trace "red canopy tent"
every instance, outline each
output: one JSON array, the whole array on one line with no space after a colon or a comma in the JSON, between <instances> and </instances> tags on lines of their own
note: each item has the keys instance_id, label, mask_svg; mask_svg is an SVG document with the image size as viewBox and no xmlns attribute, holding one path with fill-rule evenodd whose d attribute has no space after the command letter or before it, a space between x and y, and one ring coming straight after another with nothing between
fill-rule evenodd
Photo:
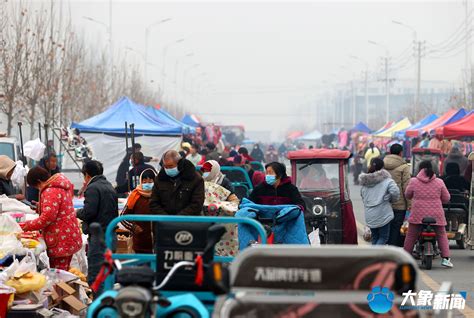
<instances>
[{"instance_id":1,"label":"red canopy tent","mask_svg":"<svg viewBox=\"0 0 474 318\"><path fill-rule=\"evenodd\" d=\"M429 132L434 129L441 126L449 120L452 116L456 114L458 110L454 109L451 109L437 119L425 126L415 130L407 130L406 132L406 136L409 137L417 137L421 135L426 132L430 133Z\"/></svg>"},{"instance_id":2,"label":"red canopy tent","mask_svg":"<svg viewBox=\"0 0 474 318\"><path fill-rule=\"evenodd\" d=\"M445 138L449 138L454 139L452 138L469 137L474 137L474 112L472 111L462 119L454 123L436 129L436 134Z\"/></svg>"}]
</instances>

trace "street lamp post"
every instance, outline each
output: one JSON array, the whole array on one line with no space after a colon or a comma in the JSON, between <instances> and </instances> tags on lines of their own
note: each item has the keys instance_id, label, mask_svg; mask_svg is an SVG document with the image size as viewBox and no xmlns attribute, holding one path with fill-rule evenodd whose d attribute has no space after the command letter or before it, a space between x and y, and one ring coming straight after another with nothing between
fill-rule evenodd
<instances>
[{"instance_id":1,"label":"street lamp post","mask_svg":"<svg viewBox=\"0 0 474 318\"><path fill-rule=\"evenodd\" d=\"M384 45L377 42L371 41L369 40L368 42L373 45L379 46L385 50L385 57L383 58L384 62L385 83L386 85L386 122L388 123L390 119L390 88L389 67L389 52L388 48Z\"/></svg>"},{"instance_id":2,"label":"street lamp post","mask_svg":"<svg viewBox=\"0 0 474 318\"><path fill-rule=\"evenodd\" d=\"M365 115L366 119L365 120L367 125L369 125L369 104L368 85L368 68L369 70L368 62L365 60L359 57L351 55L350 57L359 61L363 63L365 67L364 73L365 91Z\"/></svg>"},{"instance_id":3,"label":"street lamp post","mask_svg":"<svg viewBox=\"0 0 474 318\"><path fill-rule=\"evenodd\" d=\"M178 44L184 42L184 38L182 38L171 42L167 44L163 47L163 57L162 76L162 85L161 94L163 100L164 98L166 78L166 60L167 52L170 46Z\"/></svg>"},{"instance_id":4,"label":"street lamp post","mask_svg":"<svg viewBox=\"0 0 474 318\"><path fill-rule=\"evenodd\" d=\"M191 52L177 58L175 62L174 73L174 82L175 90L176 100L178 100L178 70L180 62L184 59L195 56L193 52Z\"/></svg>"},{"instance_id":5,"label":"street lamp post","mask_svg":"<svg viewBox=\"0 0 474 318\"><path fill-rule=\"evenodd\" d=\"M153 28L167 22L173 20L170 18L166 18L157 21L147 26L145 30L145 52L144 56L145 62L145 82L147 86L148 84L148 62L149 42L149 38L152 27Z\"/></svg>"},{"instance_id":6,"label":"street lamp post","mask_svg":"<svg viewBox=\"0 0 474 318\"><path fill-rule=\"evenodd\" d=\"M111 2L110 0L109 17L109 23L108 25L105 23L95 19L87 16L83 16L83 19L93 22L102 26L105 27L106 31L108 35L109 49L109 57L110 79L110 91L111 97L113 94L114 80L113 71L113 53L112 32L112 17Z\"/></svg>"},{"instance_id":7,"label":"street lamp post","mask_svg":"<svg viewBox=\"0 0 474 318\"><path fill-rule=\"evenodd\" d=\"M416 54L414 55L416 68L415 67L416 85L416 92L414 110L414 116L415 122L417 119L417 115L419 107L420 101L421 79L421 59L422 43L418 39L417 32L415 28L411 26L395 20L392 20L392 23L399 25L408 29L412 31L414 44L415 46Z\"/></svg>"}]
</instances>

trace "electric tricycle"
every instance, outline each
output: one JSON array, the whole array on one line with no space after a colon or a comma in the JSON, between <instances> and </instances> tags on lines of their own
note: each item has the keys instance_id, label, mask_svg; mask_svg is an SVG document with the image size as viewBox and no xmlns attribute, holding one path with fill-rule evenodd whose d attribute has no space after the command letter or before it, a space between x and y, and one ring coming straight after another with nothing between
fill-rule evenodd
<instances>
[{"instance_id":1,"label":"electric tricycle","mask_svg":"<svg viewBox=\"0 0 474 318\"><path fill-rule=\"evenodd\" d=\"M155 317L186 318L209 317L212 313L216 295L224 293L228 284L226 264L234 258L214 256L214 248L225 232L224 224L244 224L252 226L259 234L263 243L266 243L265 231L259 223L251 219L220 217L162 216L140 215L125 215L116 218L108 225L105 237L106 248L105 261L92 288L97 291L103 282L104 292L96 298L89 308L87 318L105 318L122 317L147 318ZM122 221L135 222L153 222L154 234L154 254L112 254L115 227ZM96 241L101 235L100 226L91 228L91 240Z\"/></svg>"},{"instance_id":2,"label":"electric tricycle","mask_svg":"<svg viewBox=\"0 0 474 318\"><path fill-rule=\"evenodd\" d=\"M308 234L317 230L322 244L357 244L357 235L356 224L349 192L348 181L348 161L351 156L351 152L335 149L312 149L288 152L288 159L290 159L292 172L292 181L298 188L306 204L305 221Z\"/></svg>"}]
</instances>

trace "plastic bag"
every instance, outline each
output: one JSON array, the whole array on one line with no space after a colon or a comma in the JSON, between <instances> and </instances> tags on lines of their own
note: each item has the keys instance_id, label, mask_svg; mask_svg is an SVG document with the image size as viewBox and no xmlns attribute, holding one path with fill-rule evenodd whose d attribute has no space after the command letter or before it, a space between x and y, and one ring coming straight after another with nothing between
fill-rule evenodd
<instances>
[{"instance_id":1,"label":"plastic bag","mask_svg":"<svg viewBox=\"0 0 474 318\"><path fill-rule=\"evenodd\" d=\"M17 276L12 278L6 282L6 285L11 287L15 289L19 294L31 291L36 291L42 289L46 284L46 277L39 273L28 272L21 276L17 275Z\"/></svg>"},{"instance_id":2,"label":"plastic bag","mask_svg":"<svg viewBox=\"0 0 474 318\"><path fill-rule=\"evenodd\" d=\"M319 228L315 229L314 228L312 232L308 234L308 236L310 243L311 246L321 246L320 238L319 233Z\"/></svg>"},{"instance_id":3,"label":"plastic bag","mask_svg":"<svg viewBox=\"0 0 474 318\"><path fill-rule=\"evenodd\" d=\"M369 227L367 226L365 226L364 229L363 237L364 241L369 242L371 242L371 237L372 239L371 232L371 231Z\"/></svg>"},{"instance_id":4,"label":"plastic bag","mask_svg":"<svg viewBox=\"0 0 474 318\"><path fill-rule=\"evenodd\" d=\"M25 143L23 147L25 156L34 160L37 161L41 160L43 158L46 147L41 141L38 137L37 139L31 140Z\"/></svg>"},{"instance_id":5,"label":"plastic bag","mask_svg":"<svg viewBox=\"0 0 474 318\"><path fill-rule=\"evenodd\" d=\"M0 214L0 259L7 255L20 254L24 254L24 249L21 241L17 238L16 234L23 232L21 228L12 217L6 214Z\"/></svg>"},{"instance_id":6,"label":"plastic bag","mask_svg":"<svg viewBox=\"0 0 474 318\"><path fill-rule=\"evenodd\" d=\"M24 167L22 161L16 161L16 166L12 175L11 180L14 186L23 189L23 188L25 184L25 179L27 174L29 170L28 167Z\"/></svg>"},{"instance_id":7,"label":"plastic bag","mask_svg":"<svg viewBox=\"0 0 474 318\"><path fill-rule=\"evenodd\" d=\"M17 222L11 216L4 214L0 214L0 236L3 235L8 235L12 234L21 233L23 232L21 228Z\"/></svg>"}]
</instances>

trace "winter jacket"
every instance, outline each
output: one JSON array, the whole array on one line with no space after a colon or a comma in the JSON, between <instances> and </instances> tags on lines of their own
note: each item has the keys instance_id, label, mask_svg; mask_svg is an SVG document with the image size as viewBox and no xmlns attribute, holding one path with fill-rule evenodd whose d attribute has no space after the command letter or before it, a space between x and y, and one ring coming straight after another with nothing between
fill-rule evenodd
<instances>
[{"instance_id":1,"label":"winter jacket","mask_svg":"<svg viewBox=\"0 0 474 318\"><path fill-rule=\"evenodd\" d=\"M206 159L207 161L212 160L219 161L220 157L220 155L217 151L216 149L211 152L210 152L206 155Z\"/></svg>"},{"instance_id":2,"label":"winter jacket","mask_svg":"<svg viewBox=\"0 0 474 318\"><path fill-rule=\"evenodd\" d=\"M448 190L459 190L460 192L469 191L470 191L470 184L464 177L459 175L454 175L456 176L447 176L443 178L445 185Z\"/></svg>"},{"instance_id":3,"label":"winter jacket","mask_svg":"<svg viewBox=\"0 0 474 318\"><path fill-rule=\"evenodd\" d=\"M120 187L120 189L127 189L124 193L129 191L128 190L127 179L127 175L130 168L130 159L131 153L127 153L120 164L117 171L116 179L115 179L117 187ZM117 192L121 193L123 192L119 191Z\"/></svg>"},{"instance_id":4,"label":"winter jacket","mask_svg":"<svg viewBox=\"0 0 474 318\"><path fill-rule=\"evenodd\" d=\"M260 205L244 198L235 216L238 217L246 217L256 219L257 215L263 218L269 218L274 219L275 225L271 228L274 235L275 242L285 244L309 244L304 219L304 214L300 207L295 205ZM249 246L250 241L258 241L258 232L251 226L243 224L238 224L238 232L240 251Z\"/></svg>"},{"instance_id":5,"label":"winter jacket","mask_svg":"<svg viewBox=\"0 0 474 318\"><path fill-rule=\"evenodd\" d=\"M164 169L161 169L155 180L150 205L150 209L153 214L168 215L200 215L202 211L203 207L205 193L204 186L204 181L201 176L196 170L194 165L190 161L185 159L181 159L178 164L179 173L177 177L172 178L167 175Z\"/></svg>"},{"instance_id":6,"label":"winter jacket","mask_svg":"<svg viewBox=\"0 0 474 318\"><path fill-rule=\"evenodd\" d=\"M436 221L436 225L444 226L447 224L442 204L450 201L450 195L443 181L434 175L432 178L428 178L423 168L416 177L411 179L405 193L407 199L412 199L412 203L411 212L408 221L413 224L422 224L422 219L425 217L433 217Z\"/></svg>"},{"instance_id":7,"label":"winter jacket","mask_svg":"<svg viewBox=\"0 0 474 318\"><path fill-rule=\"evenodd\" d=\"M252 192L249 198L251 201L257 204L268 205L288 205L288 204L300 206L303 211L305 208L305 204L297 187L292 184L290 178L287 177L282 179L278 187L276 188L264 182L257 186Z\"/></svg>"},{"instance_id":8,"label":"winter jacket","mask_svg":"<svg viewBox=\"0 0 474 318\"><path fill-rule=\"evenodd\" d=\"M364 157L366 161L367 167L370 167L370 164L372 159L380 157L381 154L378 148L376 147L372 148L368 148L364 156Z\"/></svg>"},{"instance_id":9,"label":"winter jacket","mask_svg":"<svg viewBox=\"0 0 474 318\"><path fill-rule=\"evenodd\" d=\"M133 235L133 249L135 253L146 253L144 254L152 253L153 248L152 229L151 222L131 222L131 228ZM150 202L150 198L140 196L132 209L126 208L122 215L138 214L142 215L151 214L149 206Z\"/></svg>"},{"instance_id":10,"label":"winter jacket","mask_svg":"<svg viewBox=\"0 0 474 318\"><path fill-rule=\"evenodd\" d=\"M463 176L468 165L469 161L461 152L451 152L447 157L444 162L443 165L443 175L446 174L446 168L447 164L453 162L458 164L459 166L461 176L462 174Z\"/></svg>"},{"instance_id":11,"label":"winter jacket","mask_svg":"<svg viewBox=\"0 0 474 318\"><path fill-rule=\"evenodd\" d=\"M82 237L80 231L79 224L74 211L73 204L73 185L63 174L56 174L49 179L46 186L41 190L38 208L39 217L34 220L25 222L22 226L23 231L34 231L41 230L47 247L48 256L53 258L71 256L81 249L82 245Z\"/></svg>"},{"instance_id":12,"label":"winter jacket","mask_svg":"<svg viewBox=\"0 0 474 318\"><path fill-rule=\"evenodd\" d=\"M116 191L104 175L99 175L92 178L86 188L84 195L84 207L77 212L77 217L83 221L83 230L85 234L89 234L89 224L96 222L102 226L104 233L107 226L114 218L118 216L118 199Z\"/></svg>"},{"instance_id":13,"label":"winter jacket","mask_svg":"<svg viewBox=\"0 0 474 318\"><path fill-rule=\"evenodd\" d=\"M254 147L250 155L255 159L253 160L260 162L264 161L264 156L265 158L263 151L258 147Z\"/></svg>"},{"instance_id":14,"label":"winter jacket","mask_svg":"<svg viewBox=\"0 0 474 318\"><path fill-rule=\"evenodd\" d=\"M15 194L14 188L11 180L7 178L8 173L14 169L15 169L16 165L16 163L7 156L1 154L0 159L0 195L5 195L11 197L13 197Z\"/></svg>"},{"instance_id":15,"label":"winter jacket","mask_svg":"<svg viewBox=\"0 0 474 318\"><path fill-rule=\"evenodd\" d=\"M390 154L384 157L384 167L390 174L392 178L395 182L399 188L400 194L400 198L396 201L392 203L392 208L395 210L406 210L410 208L410 202L406 198L404 194L409 182L411 178L411 174L410 167L402 157L395 155Z\"/></svg>"},{"instance_id":16,"label":"winter jacket","mask_svg":"<svg viewBox=\"0 0 474 318\"><path fill-rule=\"evenodd\" d=\"M365 210L365 217L366 225L370 228L379 228L389 223L394 217L391 203L397 201L400 196L400 191L397 185L386 170L383 169L373 173L364 173L359 176L359 180L361 187L361 195Z\"/></svg>"}]
</instances>

